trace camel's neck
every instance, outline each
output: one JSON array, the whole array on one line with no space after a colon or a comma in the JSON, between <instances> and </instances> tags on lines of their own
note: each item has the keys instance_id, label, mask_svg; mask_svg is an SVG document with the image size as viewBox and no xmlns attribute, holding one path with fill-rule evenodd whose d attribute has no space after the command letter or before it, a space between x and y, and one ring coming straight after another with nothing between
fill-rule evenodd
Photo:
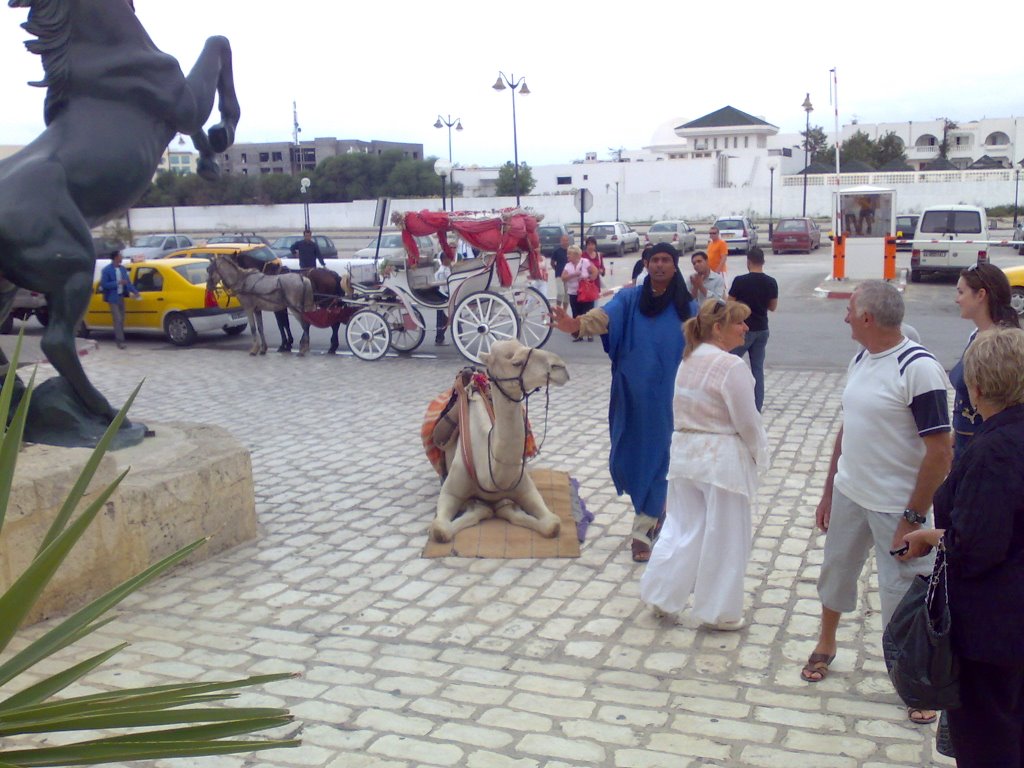
<instances>
[{"instance_id":1,"label":"camel's neck","mask_svg":"<svg viewBox=\"0 0 1024 768\"><path fill-rule=\"evenodd\" d=\"M525 428L522 403L511 402L493 385L491 391L494 416L494 424L490 436L491 465L495 482L499 485L505 485L516 480L522 470L525 434ZM478 442L474 449L475 456L481 456L483 461L488 461L488 443L486 436L482 443ZM486 463L477 463L478 467L486 466Z\"/></svg>"}]
</instances>

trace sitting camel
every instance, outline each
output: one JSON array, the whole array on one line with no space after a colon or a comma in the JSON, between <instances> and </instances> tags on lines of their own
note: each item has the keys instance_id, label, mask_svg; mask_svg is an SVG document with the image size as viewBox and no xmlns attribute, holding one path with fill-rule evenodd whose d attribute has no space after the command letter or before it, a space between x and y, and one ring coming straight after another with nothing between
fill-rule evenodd
<instances>
[{"instance_id":1,"label":"sitting camel","mask_svg":"<svg viewBox=\"0 0 1024 768\"><path fill-rule=\"evenodd\" d=\"M514 339L494 343L489 353L480 356L486 368L486 381L471 382L459 391L459 405L451 410L458 418L446 417L450 439L443 443L447 468L430 532L433 539L443 542L451 541L457 532L494 516L535 531L548 538L557 537L560 526L559 517L550 511L525 468L527 429L524 404L529 394L542 387L565 384L570 378L564 361L553 353L524 346ZM434 433L435 445L444 425L438 422L442 429ZM485 388L490 390L493 411L485 392ZM450 428L457 422L457 436Z\"/></svg>"}]
</instances>

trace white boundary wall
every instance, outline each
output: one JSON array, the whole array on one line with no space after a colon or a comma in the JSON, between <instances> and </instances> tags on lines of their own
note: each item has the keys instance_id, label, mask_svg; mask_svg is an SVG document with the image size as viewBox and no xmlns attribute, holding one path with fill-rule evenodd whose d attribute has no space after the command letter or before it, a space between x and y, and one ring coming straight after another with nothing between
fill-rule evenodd
<instances>
[{"instance_id":1,"label":"white boundary wall","mask_svg":"<svg viewBox=\"0 0 1024 768\"><path fill-rule=\"evenodd\" d=\"M178 232L207 234L225 231L254 231L262 233L299 232L303 228L304 214L302 203L270 206L219 206L176 208L141 208L130 211L130 225L133 232L170 232L175 225ZM708 221L719 215L744 213L761 220L769 217L769 190L768 185L717 189L685 189L618 194L618 218L634 223L669 218ZM1014 201L1014 171L966 172L939 173L943 180L902 184L898 177L923 177L931 174L843 174L842 187L864 184L881 184L895 188L898 213L915 213L931 205L957 203L984 206L1007 205ZM376 200L347 203L310 204L310 220L316 232L371 227ZM521 203L544 215L547 222L572 224L580 222L571 194L524 196ZM774 217L802 215L803 177L787 176L775 180ZM807 215L826 218L830 215L835 175L808 176ZM613 188L610 193L594 189L594 206L585 218L588 223L616 219L616 196ZM488 197L455 199L456 210L487 211L514 205L513 197ZM440 198L391 200L391 210L440 210Z\"/></svg>"}]
</instances>

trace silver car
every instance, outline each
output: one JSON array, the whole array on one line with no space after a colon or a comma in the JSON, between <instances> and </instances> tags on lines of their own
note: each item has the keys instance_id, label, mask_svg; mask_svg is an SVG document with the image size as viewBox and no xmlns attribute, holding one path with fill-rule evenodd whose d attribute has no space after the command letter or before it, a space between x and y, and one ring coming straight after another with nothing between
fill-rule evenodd
<instances>
[{"instance_id":1,"label":"silver car","mask_svg":"<svg viewBox=\"0 0 1024 768\"><path fill-rule=\"evenodd\" d=\"M635 252L640 250L640 235L626 223L617 221L618 222L601 222L593 224L587 229L585 237L588 238L592 237L596 239L598 251L602 254L612 256L623 256L627 251Z\"/></svg>"},{"instance_id":2,"label":"silver car","mask_svg":"<svg viewBox=\"0 0 1024 768\"><path fill-rule=\"evenodd\" d=\"M375 255L397 265L404 265L407 254L400 233L384 233L380 239L379 254L377 247L378 237L371 240L366 247L359 250L354 254L354 258L361 259L373 259ZM420 259L426 261L432 260L439 250L432 238L425 236L415 237L420 251Z\"/></svg>"},{"instance_id":3,"label":"silver car","mask_svg":"<svg viewBox=\"0 0 1024 768\"><path fill-rule=\"evenodd\" d=\"M648 245L653 245L664 242L672 245L682 253L688 252L696 249L696 230L682 220L669 220L656 222L649 228L645 237Z\"/></svg>"},{"instance_id":4,"label":"silver car","mask_svg":"<svg viewBox=\"0 0 1024 768\"><path fill-rule=\"evenodd\" d=\"M752 248L758 244L758 235L755 227L746 216L730 216L718 218L713 226L719 230L720 238L726 242L728 246L729 253L735 252L745 254Z\"/></svg>"},{"instance_id":5,"label":"silver car","mask_svg":"<svg viewBox=\"0 0 1024 768\"><path fill-rule=\"evenodd\" d=\"M194 246L192 239L184 235L170 234L154 234L137 238L131 247L123 248L123 255L126 260L133 262L162 258L173 251Z\"/></svg>"}]
</instances>

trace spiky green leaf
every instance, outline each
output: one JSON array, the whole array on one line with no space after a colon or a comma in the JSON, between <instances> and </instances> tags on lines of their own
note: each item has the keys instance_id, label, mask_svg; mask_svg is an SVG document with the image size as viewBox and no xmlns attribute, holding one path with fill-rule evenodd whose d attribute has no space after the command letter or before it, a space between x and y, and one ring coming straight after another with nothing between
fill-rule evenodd
<instances>
[{"instance_id":1,"label":"spiky green leaf","mask_svg":"<svg viewBox=\"0 0 1024 768\"><path fill-rule=\"evenodd\" d=\"M3 703L5 709L15 709L36 704L44 701L69 686L119 652L127 647L128 643L122 643L117 646L83 661L63 671L50 676L12 696L6 699ZM5 718L0 715L0 724Z\"/></svg>"}]
</instances>

